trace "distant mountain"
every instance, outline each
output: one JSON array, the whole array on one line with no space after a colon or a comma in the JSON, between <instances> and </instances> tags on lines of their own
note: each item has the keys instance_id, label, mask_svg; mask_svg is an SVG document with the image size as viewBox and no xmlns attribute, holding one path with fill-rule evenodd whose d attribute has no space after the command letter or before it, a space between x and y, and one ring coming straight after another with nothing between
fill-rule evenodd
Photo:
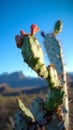
<instances>
[{"instance_id":1,"label":"distant mountain","mask_svg":"<svg viewBox=\"0 0 73 130\"><path fill-rule=\"evenodd\" d=\"M38 77L39 78L27 77L20 71L21 72L14 72L10 74L8 73L4 73L0 75L0 94L8 96L20 95L18 94L23 93L29 94L36 93L43 91L46 91L48 85L47 84L46 80ZM67 73L67 78L68 86L73 87L73 73L71 72L72 73Z\"/></svg>"},{"instance_id":2,"label":"distant mountain","mask_svg":"<svg viewBox=\"0 0 73 130\"><path fill-rule=\"evenodd\" d=\"M39 78L25 77L25 75L20 71L18 72L14 72L10 74L6 73L1 74L0 77L0 84L6 84L12 88L16 88L25 87L40 87L47 86L47 83L45 79Z\"/></svg>"},{"instance_id":3,"label":"distant mountain","mask_svg":"<svg viewBox=\"0 0 73 130\"><path fill-rule=\"evenodd\" d=\"M26 88L32 87L30 88L35 87L40 87L47 86L47 83L45 79L41 78L37 77L39 78L30 77L26 77L21 71L17 72L14 72L10 74L8 73L4 73L0 75L0 84L5 84L10 87L13 88L19 88L28 87ZM73 82L73 72L69 72L68 74L67 72L67 81L72 84Z\"/></svg>"}]
</instances>

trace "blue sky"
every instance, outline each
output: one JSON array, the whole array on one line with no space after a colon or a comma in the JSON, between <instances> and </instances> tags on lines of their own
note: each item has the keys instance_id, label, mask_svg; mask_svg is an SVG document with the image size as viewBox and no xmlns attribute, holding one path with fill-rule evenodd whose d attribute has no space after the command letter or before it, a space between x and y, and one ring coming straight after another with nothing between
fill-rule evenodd
<instances>
[{"instance_id":1,"label":"blue sky","mask_svg":"<svg viewBox=\"0 0 73 130\"><path fill-rule=\"evenodd\" d=\"M20 33L19 32L22 28L26 33L30 32L30 25L34 23L34 24L38 25L38 26L40 29L36 36L40 42L41 45L44 52L44 60L46 65L46 67L49 63L43 44L43 39L40 34L40 33L43 29L45 33L53 32L53 27L55 22L59 19L61 19L63 23L63 31L58 35L58 39L61 41L63 48L65 62L67 70L68 71L73 71L73 4L72 0L0 0L0 74L6 72L10 73L14 71L23 71L26 76L37 76L36 73L31 70L26 63L23 62L23 59L21 54L21 50L16 47L15 39L15 35Z\"/></svg>"}]
</instances>

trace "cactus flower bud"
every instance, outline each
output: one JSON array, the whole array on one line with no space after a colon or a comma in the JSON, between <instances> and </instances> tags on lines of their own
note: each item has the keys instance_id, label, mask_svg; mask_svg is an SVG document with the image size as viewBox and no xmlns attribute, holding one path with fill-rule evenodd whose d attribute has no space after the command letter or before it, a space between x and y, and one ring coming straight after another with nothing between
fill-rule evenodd
<instances>
[{"instance_id":1,"label":"cactus flower bud","mask_svg":"<svg viewBox=\"0 0 73 130\"><path fill-rule=\"evenodd\" d=\"M38 25L32 24L31 27L31 35L32 35L36 34L39 30L40 29L36 26Z\"/></svg>"},{"instance_id":2,"label":"cactus flower bud","mask_svg":"<svg viewBox=\"0 0 73 130\"><path fill-rule=\"evenodd\" d=\"M23 30L20 30L20 35L23 36L26 34Z\"/></svg>"}]
</instances>

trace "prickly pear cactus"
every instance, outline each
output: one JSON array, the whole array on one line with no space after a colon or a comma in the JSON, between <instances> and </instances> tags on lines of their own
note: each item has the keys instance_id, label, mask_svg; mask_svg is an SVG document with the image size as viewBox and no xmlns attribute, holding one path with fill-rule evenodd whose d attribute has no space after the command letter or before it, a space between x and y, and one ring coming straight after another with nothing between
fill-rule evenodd
<instances>
[{"instance_id":1,"label":"prickly pear cactus","mask_svg":"<svg viewBox=\"0 0 73 130\"><path fill-rule=\"evenodd\" d=\"M16 112L16 113L14 117L14 127L15 125L14 130L28 130L28 122L26 118L22 113L23 112L20 111Z\"/></svg>"},{"instance_id":2,"label":"prickly pear cactus","mask_svg":"<svg viewBox=\"0 0 73 130\"><path fill-rule=\"evenodd\" d=\"M66 70L65 66L63 53L60 41L56 38L57 34L62 31L63 23L59 20L58 20L55 25L54 30L54 32L50 34L46 34L43 32L41 33L44 38L44 45L46 49L47 55L48 53L48 57L49 59L51 64L54 64L55 67L60 78L59 77L60 82L62 85L63 89L65 93L64 103L63 104L63 108L65 113L64 114L65 120L65 124L67 127L68 130L69 120L69 115L68 100L67 86L66 77Z\"/></svg>"},{"instance_id":3,"label":"prickly pear cactus","mask_svg":"<svg viewBox=\"0 0 73 130\"><path fill-rule=\"evenodd\" d=\"M63 72L61 68L60 67L61 64L63 68L62 56L59 44L55 41L57 39L55 37L60 31L61 22L59 21L57 22L54 28L54 34L51 34L49 38L50 39L51 39L49 43L48 43L48 35L44 35L44 33L42 33L45 39L45 44L47 47L48 55L50 60L52 64L47 67L45 66L43 57L43 53L40 45L38 41L34 35L39 29L35 24L32 24L31 27L31 33L29 34L25 33L22 29L19 36L18 34L15 38L17 47L21 49L21 51L24 61L35 71L36 71L39 76L45 78L47 81L49 89L49 92L44 102L40 96L33 100L30 106L30 109L27 109L23 103L18 98L18 101L17 101L20 111L21 115L25 118L23 120L23 118L19 116L19 112L18 115L16 112L15 117L15 130L20 130L24 129L29 130L40 130L38 129L45 130L63 130L67 129L68 125L66 124L65 123L65 117L66 115L61 107L63 103L65 107L66 106L64 101L68 101L63 99L65 98L65 93L60 81L58 77L57 71ZM55 54L56 48L57 49L56 56ZM18 121L21 120L22 124ZM50 43L51 41L52 43L51 45ZM59 68L58 66L59 63ZM66 113L66 108L65 111ZM57 44L57 48L56 46ZM49 47L49 51L48 49ZM64 106L63 108L65 108ZM55 42L55 45L54 43Z\"/></svg>"},{"instance_id":4,"label":"prickly pear cactus","mask_svg":"<svg viewBox=\"0 0 73 130\"><path fill-rule=\"evenodd\" d=\"M61 33L62 27L63 26L61 21L59 20L58 20L55 25L54 30L54 32L49 34L45 34L44 32L41 33L44 38L44 45L46 49L47 54L50 61L50 63L54 65L57 71L58 75L60 75L61 84L63 81L64 83L64 76L63 76L65 64L64 61L64 57L61 45L60 41L56 38L57 35L60 31Z\"/></svg>"}]
</instances>

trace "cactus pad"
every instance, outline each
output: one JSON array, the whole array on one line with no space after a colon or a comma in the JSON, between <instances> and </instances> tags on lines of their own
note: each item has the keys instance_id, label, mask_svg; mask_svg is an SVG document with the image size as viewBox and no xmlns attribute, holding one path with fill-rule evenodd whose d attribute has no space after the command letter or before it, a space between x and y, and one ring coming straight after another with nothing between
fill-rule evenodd
<instances>
[{"instance_id":1,"label":"cactus pad","mask_svg":"<svg viewBox=\"0 0 73 130\"><path fill-rule=\"evenodd\" d=\"M22 55L24 59L24 60L31 68L37 72L39 76L46 78L48 77L48 72L45 65L44 66L44 62L43 53L41 47L36 37L34 37L35 31L32 31L34 29L32 28L31 33L32 34L26 34L22 33L22 36L18 36L18 35L15 37L17 46L18 47L21 49ZM30 26L32 27L33 27L34 26ZM37 32L37 29L36 30Z\"/></svg>"},{"instance_id":2,"label":"cactus pad","mask_svg":"<svg viewBox=\"0 0 73 130\"><path fill-rule=\"evenodd\" d=\"M61 87L57 88L56 88L52 90L50 90L50 92L47 97L45 103L44 107L48 110L52 111L58 109L59 106L62 105L64 97L64 92Z\"/></svg>"},{"instance_id":3,"label":"cactus pad","mask_svg":"<svg viewBox=\"0 0 73 130\"><path fill-rule=\"evenodd\" d=\"M28 118L29 121L29 119L32 120L34 123L35 120L33 115L28 108L25 107L25 106L19 98L18 97L17 102L19 107L21 111L26 118Z\"/></svg>"}]
</instances>

